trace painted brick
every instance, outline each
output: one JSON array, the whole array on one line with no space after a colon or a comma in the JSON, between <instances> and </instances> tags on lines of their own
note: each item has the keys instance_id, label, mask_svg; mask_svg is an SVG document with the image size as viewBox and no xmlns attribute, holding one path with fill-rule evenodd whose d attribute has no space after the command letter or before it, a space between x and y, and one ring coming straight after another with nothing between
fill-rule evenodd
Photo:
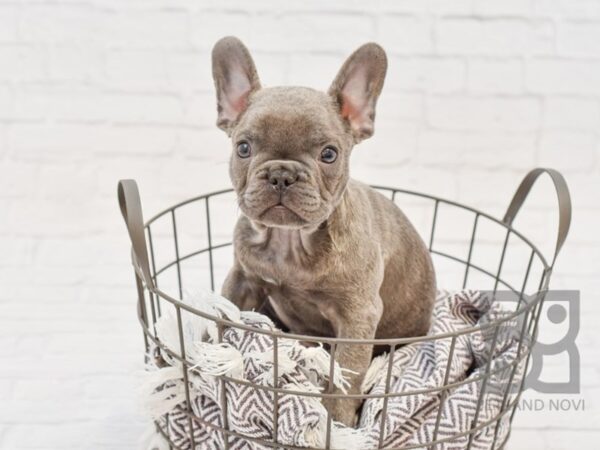
<instances>
[{"instance_id":1,"label":"painted brick","mask_svg":"<svg viewBox=\"0 0 600 450\"><path fill-rule=\"evenodd\" d=\"M214 87L212 76L210 53L206 51L193 50L195 51L170 51L166 53L165 58L166 69L169 86L179 92L188 93L199 90L204 90L212 92Z\"/></svg>"},{"instance_id":2,"label":"painted brick","mask_svg":"<svg viewBox=\"0 0 600 450\"><path fill-rule=\"evenodd\" d=\"M394 123L401 121L412 120L419 121L423 119L424 113L424 101L423 94L407 92L396 92L386 89L378 101L377 108L377 122L384 121Z\"/></svg>"},{"instance_id":3,"label":"painted brick","mask_svg":"<svg viewBox=\"0 0 600 450\"><path fill-rule=\"evenodd\" d=\"M545 133L540 142L540 164L550 167L560 167L566 170L582 170L586 171L593 167L596 160L596 156L598 151L598 140L596 136L590 133L562 132L557 131Z\"/></svg>"},{"instance_id":4,"label":"painted brick","mask_svg":"<svg viewBox=\"0 0 600 450\"><path fill-rule=\"evenodd\" d=\"M544 17L550 17L560 19L596 19L600 18L600 6L596 0L580 0L576 1L566 0L533 0L534 14Z\"/></svg>"},{"instance_id":5,"label":"painted brick","mask_svg":"<svg viewBox=\"0 0 600 450\"><path fill-rule=\"evenodd\" d=\"M263 51L253 52L253 58L257 67L262 86L266 87L280 85L289 83L288 62L289 57L282 53L275 53ZM214 90L210 88L211 94L214 94ZM340 59L340 65L343 60L343 56Z\"/></svg>"},{"instance_id":6,"label":"painted brick","mask_svg":"<svg viewBox=\"0 0 600 450\"><path fill-rule=\"evenodd\" d=\"M465 167L471 166L479 169L490 170L513 168L525 170L535 164L536 138L536 133L504 133L492 132L486 133L452 132L433 130L421 132L418 145L418 160L429 165L436 165L441 168L450 166Z\"/></svg>"},{"instance_id":7,"label":"painted brick","mask_svg":"<svg viewBox=\"0 0 600 450\"><path fill-rule=\"evenodd\" d=\"M216 41L224 36L233 35L237 36L244 41L248 41L248 39L251 35L251 21L252 15L247 11L235 11L227 12L202 10L193 14L190 19L190 39L195 48L205 50L210 50Z\"/></svg>"},{"instance_id":8,"label":"painted brick","mask_svg":"<svg viewBox=\"0 0 600 450\"><path fill-rule=\"evenodd\" d=\"M7 136L7 144L14 159L26 161L36 161L40 163L62 160L66 159L70 162L88 159L94 149L102 142L92 138L103 134L103 127L99 125L83 124L57 124L39 123L23 121L9 125Z\"/></svg>"},{"instance_id":9,"label":"painted brick","mask_svg":"<svg viewBox=\"0 0 600 450\"><path fill-rule=\"evenodd\" d=\"M46 79L48 54L45 49L37 49L31 46L20 44L12 45L0 45L0 60L3 61L2 68L0 72L0 81L24 82L29 81L38 81Z\"/></svg>"},{"instance_id":10,"label":"painted brick","mask_svg":"<svg viewBox=\"0 0 600 450\"><path fill-rule=\"evenodd\" d=\"M102 107L104 96L98 89L86 87L71 87L62 85L54 87L33 85L20 87L15 93L13 119L25 121L50 119L58 121L81 122L98 122L107 119L107 109Z\"/></svg>"},{"instance_id":11,"label":"painted brick","mask_svg":"<svg viewBox=\"0 0 600 450\"><path fill-rule=\"evenodd\" d=\"M496 55L500 56L529 54L533 55L546 54L552 54L554 47L554 30L549 22L530 22L520 19L505 19L483 20L472 18L442 18L436 27L437 39L437 47L440 52L446 54L475 54Z\"/></svg>"},{"instance_id":12,"label":"painted brick","mask_svg":"<svg viewBox=\"0 0 600 450\"><path fill-rule=\"evenodd\" d=\"M427 103L427 113L428 121L432 126L451 130L465 130L469 131L480 130L526 131L535 130L539 125L541 117L541 107L538 101L533 98L465 97L449 96L431 98Z\"/></svg>"},{"instance_id":13,"label":"painted brick","mask_svg":"<svg viewBox=\"0 0 600 450\"><path fill-rule=\"evenodd\" d=\"M5 266L26 266L33 261L34 239L22 237L21 238L9 237L2 237L0 237L0 245L2 249L0 253L0 265Z\"/></svg>"},{"instance_id":14,"label":"painted brick","mask_svg":"<svg viewBox=\"0 0 600 450\"><path fill-rule=\"evenodd\" d=\"M170 127L161 127L146 125L122 125L108 128L104 134L102 140L95 149L99 153L109 155L124 155L128 154L147 155L165 155L173 152L177 146L178 138L178 134L177 129Z\"/></svg>"},{"instance_id":15,"label":"painted brick","mask_svg":"<svg viewBox=\"0 0 600 450\"><path fill-rule=\"evenodd\" d=\"M166 10L160 9L149 11L122 11L115 15L108 21L106 35L108 40L105 44L112 47L121 48L148 48L155 49L166 48L190 48L189 32L190 16L186 11L176 10Z\"/></svg>"},{"instance_id":16,"label":"painted brick","mask_svg":"<svg viewBox=\"0 0 600 450\"><path fill-rule=\"evenodd\" d=\"M353 163L357 166L373 166L379 168L386 165L402 166L410 162L416 152L417 146L417 139L419 131L419 126L411 121L398 121L388 122L380 121L376 126L376 134L369 139L362 142L353 150ZM382 157L384 151L386 158Z\"/></svg>"},{"instance_id":17,"label":"painted brick","mask_svg":"<svg viewBox=\"0 0 600 450\"><path fill-rule=\"evenodd\" d=\"M0 119L9 119L14 118L14 94L12 89L7 86L0 86Z\"/></svg>"},{"instance_id":18,"label":"painted brick","mask_svg":"<svg viewBox=\"0 0 600 450\"><path fill-rule=\"evenodd\" d=\"M109 86L126 89L134 91L139 90L160 89L164 87L167 81L166 69L164 65L164 54L161 52L155 52L147 50L127 50L111 50L106 57L106 64L107 82Z\"/></svg>"},{"instance_id":19,"label":"painted brick","mask_svg":"<svg viewBox=\"0 0 600 450\"><path fill-rule=\"evenodd\" d=\"M214 128L216 127L217 116L216 97L214 92L203 92L189 95L186 99L185 115L184 116L183 122L187 125L195 127Z\"/></svg>"},{"instance_id":20,"label":"painted brick","mask_svg":"<svg viewBox=\"0 0 600 450\"><path fill-rule=\"evenodd\" d=\"M7 43L18 41L19 9L17 5L2 5L0 8L0 17L3 17L2 23L3 27L0 27L0 43Z\"/></svg>"},{"instance_id":21,"label":"painted brick","mask_svg":"<svg viewBox=\"0 0 600 450\"><path fill-rule=\"evenodd\" d=\"M182 122L185 116L184 107L184 100L175 95L155 94L136 94L130 95L119 92L102 95L100 102L105 116L110 118L113 123L172 124L178 124Z\"/></svg>"},{"instance_id":22,"label":"painted brick","mask_svg":"<svg viewBox=\"0 0 600 450\"><path fill-rule=\"evenodd\" d=\"M76 41L80 43L84 42L92 44L98 41L103 34L105 22L114 18L88 5L79 5L75 4L62 6L38 4L32 4L21 11L19 22L19 36L25 42L29 42L49 44L59 44L72 43Z\"/></svg>"},{"instance_id":23,"label":"painted brick","mask_svg":"<svg viewBox=\"0 0 600 450\"><path fill-rule=\"evenodd\" d=\"M522 18L523 17L527 17L531 14L532 8L531 2L519 0L506 0L499 2L495 0L478 0L473 3L473 10L474 14L488 17L505 16L510 16Z\"/></svg>"},{"instance_id":24,"label":"painted brick","mask_svg":"<svg viewBox=\"0 0 600 450\"><path fill-rule=\"evenodd\" d=\"M81 46L61 45L57 45L48 49L47 63L48 81L57 83L84 84L88 85L94 82L98 83L100 81L105 82L105 53L104 49L99 47L87 48Z\"/></svg>"},{"instance_id":25,"label":"painted brick","mask_svg":"<svg viewBox=\"0 0 600 450\"><path fill-rule=\"evenodd\" d=\"M228 161L232 146L231 141L223 131L215 127L207 129L188 129L180 131L180 145L181 153L186 159L195 160L202 160L208 163L220 163L224 164Z\"/></svg>"},{"instance_id":26,"label":"painted brick","mask_svg":"<svg viewBox=\"0 0 600 450\"><path fill-rule=\"evenodd\" d=\"M488 93L511 94L522 92L524 88L523 81L524 70L521 61L512 59L506 60L483 59L483 60L476 59L468 62L468 77L467 86L469 91L476 93Z\"/></svg>"},{"instance_id":27,"label":"painted brick","mask_svg":"<svg viewBox=\"0 0 600 450\"><path fill-rule=\"evenodd\" d=\"M120 178L135 178L139 184L146 218L183 199L230 185L228 169L231 141L215 127L216 109L210 62L211 47L224 35L239 35L251 50L263 85L298 84L326 90L347 56L358 46L374 39L388 51L389 71L376 114L375 136L355 147L351 160L352 176L363 181L427 192L471 205L501 217L522 176L533 166L552 166L564 173L572 193L574 215L569 237L555 268L551 286L582 290L582 323L578 343L582 357L582 380L588 412L547 415L521 412L516 418L509 447L568 449L597 443L598 333L593 329L600 316L600 242L596 224L600 222L600 149L597 144L600 121L599 2L595 0L410 0L282 2L278 1L99 0L0 2L0 365L0 449L139 449L139 437L149 421L136 409L136 375L143 359L142 335L137 322L129 243L114 193ZM517 226L547 254L552 253L556 234L556 196L546 176L537 183L517 219ZM432 218L432 202L399 195L396 200L427 239ZM232 227L223 212L236 210L232 197L213 205L216 241L226 240ZM440 235L449 251L464 252L466 248L456 240L466 232L458 221L449 225L440 214ZM181 225L181 244L192 250L206 237L205 229L191 221ZM231 263L231 253L216 255L219 282ZM443 287L452 287L452 270L438 274ZM167 247L164 260L173 259L172 241L156 239ZM491 258L498 245L482 245L481 255ZM517 269L511 262L505 267L512 277ZM177 296L172 283L163 285Z\"/></svg>"},{"instance_id":28,"label":"painted brick","mask_svg":"<svg viewBox=\"0 0 600 450\"><path fill-rule=\"evenodd\" d=\"M564 129L590 131L598 130L600 126L600 103L596 100L583 98L561 97L554 97L550 96L545 99L544 106L544 127L548 129Z\"/></svg>"},{"instance_id":29,"label":"painted brick","mask_svg":"<svg viewBox=\"0 0 600 450\"><path fill-rule=\"evenodd\" d=\"M569 94L596 95L600 93L600 62L593 60L571 60L549 59L539 59L530 61L526 65L526 84L528 89L533 92L540 93Z\"/></svg>"},{"instance_id":30,"label":"painted brick","mask_svg":"<svg viewBox=\"0 0 600 450\"><path fill-rule=\"evenodd\" d=\"M433 13L434 14L468 14L472 12L472 2L468 0L456 0L452 1L436 0L381 0L381 8L383 12L399 12L413 14Z\"/></svg>"},{"instance_id":31,"label":"painted brick","mask_svg":"<svg viewBox=\"0 0 600 450\"><path fill-rule=\"evenodd\" d=\"M290 56L289 71L289 77L288 81L290 84L307 86L322 90L326 90L333 81L344 61L344 58L348 55L340 54L331 55L329 54L316 55L303 53L301 54L294 54Z\"/></svg>"},{"instance_id":32,"label":"painted brick","mask_svg":"<svg viewBox=\"0 0 600 450\"><path fill-rule=\"evenodd\" d=\"M36 190L35 186L36 176L39 169L33 165L24 163L9 161L0 161L0 197L17 198L31 198L34 194Z\"/></svg>"},{"instance_id":33,"label":"painted brick","mask_svg":"<svg viewBox=\"0 0 600 450\"><path fill-rule=\"evenodd\" d=\"M464 89L466 81L466 65L463 60L456 58L433 58L427 57L407 58L391 57L389 60L387 87L393 90L400 90L421 91L437 93L449 93L459 91Z\"/></svg>"},{"instance_id":34,"label":"painted brick","mask_svg":"<svg viewBox=\"0 0 600 450\"><path fill-rule=\"evenodd\" d=\"M248 41L251 46L257 50L286 52L293 51L309 51L326 52L339 51L350 52L367 41L375 39L375 19L369 15L345 14L334 15L327 13L279 14L254 15L251 21L253 33ZM285 36L285 40L280 39L279 36Z\"/></svg>"},{"instance_id":35,"label":"painted brick","mask_svg":"<svg viewBox=\"0 0 600 450\"><path fill-rule=\"evenodd\" d=\"M387 14L379 18L378 27L378 40L380 44L387 48L392 48L391 53L411 53L409 54L430 53L433 51L433 42L432 25L430 21L423 18L419 18L412 16L407 16Z\"/></svg>"},{"instance_id":36,"label":"painted brick","mask_svg":"<svg viewBox=\"0 0 600 450\"><path fill-rule=\"evenodd\" d=\"M559 26L558 43L558 51L561 55L579 57L600 57L600 47L597 42L600 42L600 22L567 22Z\"/></svg>"}]
</instances>

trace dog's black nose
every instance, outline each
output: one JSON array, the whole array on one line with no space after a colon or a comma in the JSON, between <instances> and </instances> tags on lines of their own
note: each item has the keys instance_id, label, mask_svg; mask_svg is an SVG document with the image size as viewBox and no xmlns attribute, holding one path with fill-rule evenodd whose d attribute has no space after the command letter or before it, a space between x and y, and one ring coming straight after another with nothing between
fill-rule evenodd
<instances>
[{"instance_id":1,"label":"dog's black nose","mask_svg":"<svg viewBox=\"0 0 600 450\"><path fill-rule=\"evenodd\" d=\"M268 182L275 188L279 190L283 190L296 182L299 176L295 173L285 169L276 169L269 172Z\"/></svg>"}]
</instances>

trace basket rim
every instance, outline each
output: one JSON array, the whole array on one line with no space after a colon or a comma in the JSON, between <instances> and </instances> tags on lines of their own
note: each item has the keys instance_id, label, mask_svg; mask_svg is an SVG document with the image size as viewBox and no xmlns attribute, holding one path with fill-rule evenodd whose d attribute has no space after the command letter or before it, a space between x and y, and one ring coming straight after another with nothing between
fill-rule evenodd
<instances>
[{"instance_id":1,"label":"basket rim","mask_svg":"<svg viewBox=\"0 0 600 450\"><path fill-rule=\"evenodd\" d=\"M546 290L540 290L533 295L533 300L528 302L523 296L521 304L525 305L518 309L492 321L450 332L411 337L365 339L347 338L340 338L321 336L305 335L286 332L277 329L269 330L233 321L201 311L181 300L177 299L157 288L145 288L175 306L195 315L213 321L219 326L225 326L270 336L279 339L289 339L323 344L336 345L342 344L395 346L451 338L455 339L460 336L483 331L499 326L529 312L533 308L545 297Z\"/></svg>"},{"instance_id":2,"label":"basket rim","mask_svg":"<svg viewBox=\"0 0 600 450\"><path fill-rule=\"evenodd\" d=\"M526 237L512 226L497 218L476 208L451 200L441 197L412 190L381 185L371 184L369 186L374 189L382 190L400 193L429 199L437 203L442 203L461 208L474 213L487 219L507 229L507 231L520 238L523 242L527 244L540 260L544 267L545 271L549 270L550 266L544 256L537 247ZM144 223L144 229L148 229L151 224L163 216L181 207L199 200L208 199L220 195L234 192L234 188L226 188L195 196L175 204L170 207L163 210L153 216Z\"/></svg>"},{"instance_id":3,"label":"basket rim","mask_svg":"<svg viewBox=\"0 0 600 450\"><path fill-rule=\"evenodd\" d=\"M340 338L289 333L279 330L266 330L242 323L234 322L230 320L201 311L165 292L156 286L152 287L145 285L148 291L179 308L208 320L215 322L219 326L226 326L267 335L281 339L291 339L322 344L360 344L389 346L402 345L420 342L452 338L472 333L484 331L527 313L544 298L549 279L551 268L538 248L527 238L512 226L478 209L457 202L433 195L411 190L379 185L369 185L375 189L416 196L434 201L436 205L442 203L464 209L483 217L505 228L508 234L512 233L523 241L539 259L543 266L542 276L539 290L532 295L533 299L529 302L524 294L520 298L519 307L514 311L492 321L465 328L460 330L432 335L410 337L363 339ZM145 222L144 229L149 229L150 225L163 216L173 212L177 209L188 204L220 195L234 192L234 188L226 188L189 198L159 212ZM153 279L165 269L175 264L176 261L167 265L154 275ZM216 247L208 247L202 251L210 251ZM138 272L138 267L134 263L134 267ZM218 248L226 246L221 243ZM474 264L470 266L479 269ZM193 252L189 257L198 252ZM448 256L442 253L441 256Z\"/></svg>"}]
</instances>

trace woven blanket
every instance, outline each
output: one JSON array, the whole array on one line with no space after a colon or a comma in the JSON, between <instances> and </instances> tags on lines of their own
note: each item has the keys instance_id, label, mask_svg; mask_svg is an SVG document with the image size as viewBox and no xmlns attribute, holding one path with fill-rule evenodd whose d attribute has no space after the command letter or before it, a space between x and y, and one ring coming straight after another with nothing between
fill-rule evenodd
<instances>
[{"instance_id":1,"label":"woven blanket","mask_svg":"<svg viewBox=\"0 0 600 450\"><path fill-rule=\"evenodd\" d=\"M363 405L357 428L349 428L334 422L331 434L331 448L348 450L378 448L381 438L383 447L417 446L435 439L454 438L437 446L446 449L465 449L469 440L468 432L475 427L470 448L489 449L493 441L502 442L508 431L508 415L503 415L496 426L495 416L501 411L503 403L512 399L514 394L507 390L508 380L514 385L521 381L522 363L511 379L512 363L517 360L520 327L515 320L507 320L496 334L491 327L458 336L452 346L452 338L447 338L417 342L394 349L390 386L390 392L408 392L418 390L422 393L388 398L387 414L382 418L384 400L380 398L367 399ZM194 415L209 424L233 430L238 435L228 437L231 449L267 449L252 439L273 440L276 429L278 443L291 446L324 448L326 440L327 412L317 397L279 394L277 428L273 423L274 393L244 384L220 379L220 375L261 385L305 392L320 392L328 383L330 355L321 347L307 347L292 339L278 339L278 379L273 378L273 341L270 336L232 327L224 328L220 344L215 323L182 310L181 319L186 357L196 365L188 374L191 409ZM160 354L161 367L151 364L143 376L142 397L146 409L179 449L224 449L224 435L214 428L189 419L181 363L162 350L153 349ZM477 290L438 294L430 336L453 332L506 317L507 311ZM202 311L261 329L275 329L270 319L256 312L241 312L229 301L213 293L204 292L185 296L185 302ZM363 383L361 391L371 394L385 393L389 353L374 358ZM180 352L177 315L173 312L163 314L156 324L157 336L169 349ZM344 392L347 386L346 371L335 363L333 384ZM487 370L492 374L484 389L480 380ZM153 439L148 448L161 448L159 439ZM442 394L434 389L444 385L453 385ZM221 410L221 396L225 397L226 411Z\"/></svg>"}]
</instances>

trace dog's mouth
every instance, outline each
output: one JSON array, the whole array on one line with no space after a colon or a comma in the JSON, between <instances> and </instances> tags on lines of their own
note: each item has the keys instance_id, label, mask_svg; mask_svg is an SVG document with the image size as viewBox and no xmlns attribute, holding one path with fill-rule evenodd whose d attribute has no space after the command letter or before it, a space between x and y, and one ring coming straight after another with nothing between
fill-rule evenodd
<instances>
[{"instance_id":1,"label":"dog's mouth","mask_svg":"<svg viewBox=\"0 0 600 450\"><path fill-rule=\"evenodd\" d=\"M322 222L322 218L325 212L323 202L318 190L312 185L298 182L293 185L282 190L275 189L262 178L255 177L244 191L239 194L239 205L246 216L257 223L267 227L273 227L297 229L311 227L318 223Z\"/></svg>"},{"instance_id":2,"label":"dog's mouth","mask_svg":"<svg viewBox=\"0 0 600 450\"><path fill-rule=\"evenodd\" d=\"M266 209L269 210L274 210L276 211L285 210L292 211L287 207L280 202Z\"/></svg>"},{"instance_id":3,"label":"dog's mouth","mask_svg":"<svg viewBox=\"0 0 600 450\"><path fill-rule=\"evenodd\" d=\"M279 202L266 208L259 216L259 219L267 225L272 226L293 226L295 227L303 225L307 223L307 221L280 200Z\"/></svg>"}]
</instances>

